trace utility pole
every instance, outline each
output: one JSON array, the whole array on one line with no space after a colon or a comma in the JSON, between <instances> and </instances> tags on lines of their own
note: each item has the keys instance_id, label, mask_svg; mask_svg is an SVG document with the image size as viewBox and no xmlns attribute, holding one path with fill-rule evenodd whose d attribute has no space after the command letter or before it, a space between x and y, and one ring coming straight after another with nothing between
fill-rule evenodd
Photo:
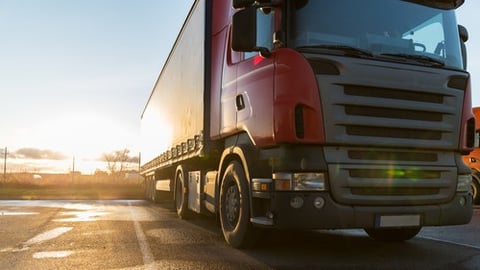
<instances>
[{"instance_id":1,"label":"utility pole","mask_svg":"<svg viewBox=\"0 0 480 270\"><path fill-rule=\"evenodd\" d=\"M72 167L72 183L74 182L75 168L75 156L73 156Z\"/></svg>"},{"instance_id":2,"label":"utility pole","mask_svg":"<svg viewBox=\"0 0 480 270\"><path fill-rule=\"evenodd\" d=\"M6 184L6 172L7 164L6 166L7 162L7 150L8 150L6 146L4 149L4 161L3 172L3 176L4 184Z\"/></svg>"},{"instance_id":3,"label":"utility pole","mask_svg":"<svg viewBox=\"0 0 480 270\"><path fill-rule=\"evenodd\" d=\"M140 174L141 168L141 152L139 152L138 165L138 171Z\"/></svg>"}]
</instances>

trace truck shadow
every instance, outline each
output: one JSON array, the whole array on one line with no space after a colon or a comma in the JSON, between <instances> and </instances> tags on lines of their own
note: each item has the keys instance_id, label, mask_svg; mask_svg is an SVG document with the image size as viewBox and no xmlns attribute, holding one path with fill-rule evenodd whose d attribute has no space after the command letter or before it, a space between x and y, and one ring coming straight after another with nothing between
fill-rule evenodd
<instances>
[{"instance_id":1,"label":"truck shadow","mask_svg":"<svg viewBox=\"0 0 480 270\"><path fill-rule=\"evenodd\" d=\"M274 230L266 233L254 249L243 250L246 254L259 260L275 269L479 269L480 253L479 249L473 249L417 237L405 242L380 242L372 239L362 230L354 230L288 231Z\"/></svg>"}]
</instances>

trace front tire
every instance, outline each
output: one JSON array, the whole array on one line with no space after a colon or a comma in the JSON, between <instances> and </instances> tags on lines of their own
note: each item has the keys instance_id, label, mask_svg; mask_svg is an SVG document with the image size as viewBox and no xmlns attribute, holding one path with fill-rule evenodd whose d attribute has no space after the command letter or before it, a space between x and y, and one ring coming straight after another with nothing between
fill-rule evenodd
<instances>
[{"instance_id":1,"label":"front tire","mask_svg":"<svg viewBox=\"0 0 480 270\"><path fill-rule=\"evenodd\" d=\"M374 239L379 241L392 242L400 242L408 240L416 236L420 231L422 227L416 227L412 228L397 228L375 229L377 228L364 229L369 236Z\"/></svg>"},{"instance_id":2,"label":"front tire","mask_svg":"<svg viewBox=\"0 0 480 270\"><path fill-rule=\"evenodd\" d=\"M255 230L249 221L250 216L249 211L250 207L248 186L244 170L241 164L237 161L232 161L228 166L223 176L220 192L220 204L219 215L222 232L225 239L228 244L236 248L242 248L251 246L255 243L256 235Z\"/></svg>"}]
</instances>

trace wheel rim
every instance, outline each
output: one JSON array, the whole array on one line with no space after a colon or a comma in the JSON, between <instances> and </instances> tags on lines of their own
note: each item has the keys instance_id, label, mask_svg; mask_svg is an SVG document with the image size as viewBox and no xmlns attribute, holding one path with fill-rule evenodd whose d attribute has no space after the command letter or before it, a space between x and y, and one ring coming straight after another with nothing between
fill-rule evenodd
<instances>
[{"instance_id":1,"label":"wheel rim","mask_svg":"<svg viewBox=\"0 0 480 270\"><path fill-rule=\"evenodd\" d=\"M240 203L240 199L238 187L235 185L231 185L227 190L225 197L225 206L226 220L230 226L231 228L235 227L238 221L239 215Z\"/></svg>"}]
</instances>

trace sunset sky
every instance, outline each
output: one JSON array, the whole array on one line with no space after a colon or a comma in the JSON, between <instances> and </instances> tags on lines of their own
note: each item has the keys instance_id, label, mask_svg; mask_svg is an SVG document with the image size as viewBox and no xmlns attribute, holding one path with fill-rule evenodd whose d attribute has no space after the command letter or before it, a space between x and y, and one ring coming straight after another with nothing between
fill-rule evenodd
<instances>
[{"instance_id":1,"label":"sunset sky","mask_svg":"<svg viewBox=\"0 0 480 270\"><path fill-rule=\"evenodd\" d=\"M139 150L140 117L153 86L193 0L32 0L0 0L0 155L8 147L10 167L28 169L68 172L71 168L72 158L76 157L78 169L90 174L94 169L93 160L99 158L104 153L127 148L136 156ZM480 10L480 1L466 0L458 15L459 23L466 26L470 34L470 39L467 44L469 55L468 67L472 75L473 91L473 105L480 105L480 89L476 92L476 85L480 85L480 25L477 14ZM51 160L58 160L60 165L54 165Z\"/></svg>"},{"instance_id":2,"label":"sunset sky","mask_svg":"<svg viewBox=\"0 0 480 270\"><path fill-rule=\"evenodd\" d=\"M127 0L0 0L0 149L7 147L12 156L32 158L26 165L38 163L43 168L45 164L39 159L72 160L75 155L80 169L82 158L96 159L106 152L127 148L137 156L141 114L157 77L193 1ZM61 164L68 172L71 161Z\"/></svg>"}]
</instances>

